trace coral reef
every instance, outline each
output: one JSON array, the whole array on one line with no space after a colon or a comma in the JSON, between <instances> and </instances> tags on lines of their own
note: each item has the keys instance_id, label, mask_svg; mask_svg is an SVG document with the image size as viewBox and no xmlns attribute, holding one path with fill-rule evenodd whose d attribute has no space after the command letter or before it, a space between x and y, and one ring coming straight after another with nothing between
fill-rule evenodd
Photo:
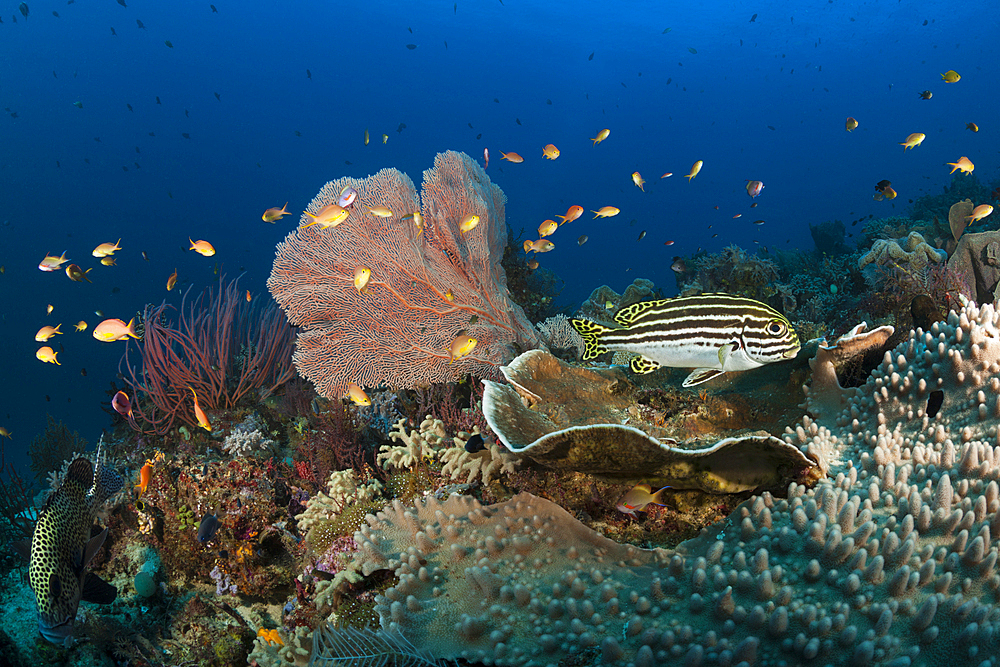
<instances>
[{"instance_id":1,"label":"coral reef","mask_svg":"<svg viewBox=\"0 0 1000 667\"><path fill-rule=\"evenodd\" d=\"M576 315L609 326L615 326L614 315L621 309L657 295L657 291L653 282L642 278L637 278L620 295L608 286L603 285L595 289L584 303L580 307Z\"/></svg>"},{"instance_id":2,"label":"coral reef","mask_svg":"<svg viewBox=\"0 0 1000 667\"><path fill-rule=\"evenodd\" d=\"M905 239L881 239L875 242L870 251L860 258L858 264L859 268L863 269L870 264L881 266L899 264L916 271L923 270L929 262L943 262L947 257L946 253L935 249L928 245L922 235L914 231L909 233Z\"/></svg>"},{"instance_id":3,"label":"coral reef","mask_svg":"<svg viewBox=\"0 0 1000 667\"><path fill-rule=\"evenodd\" d=\"M697 255L686 263L691 271L676 275L679 290L682 295L719 292L751 298L767 303L776 292L775 283L779 280L778 266L771 260L752 253L732 244L718 253Z\"/></svg>"},{"instance_id":4,"label":"coral reef","mask_svg":"<svg viewBox=\"0 0 1000 667\"><path fill-rule=\"evenodd\" d=\"M77 431L72 431L60 421L56 421L51 415L46 415L47 421L45 429L33 439L28 448L28 453L30 460L30 468L34 475L36 482L43 480L51 473L58 471L76 453L85 452L87 445L87 441L81 438Z\"/></svg>"},{"instance_id":5,"label":"coral reef","mask_svg":"<svg viewBox=\"0 0 1000 667\"><path fill-rule=\"evenodd\" d=\"M545 320L536 325L542 335L549 350L558 355L568 355L573 361L581 358L585 349L585 344L583 338L570 323L570 319L565 315L560 313Z\"/></svg>"},{"instance_id":6,"label":"coral reef","mask_svg":"<svg viewBox=\"0 0 1000 667\"><path fill-rule=\"evenodd\" d=\"M961 236L954 252L948 261L948 268L955 274L964 295L980 303L992 303L1000 293L1000 231L989 231L978 233L967 233ZM971 202L968 207L971 213Z\"/></svg>"},{"instance_id":7,"label":"coral reef","mask_svg":"<svg viewBox=\"0 0 1000 667\"><path fill-rule=\"evenodd\" d=\"M256 455L274 450L277 446L276 442L267 436L267 426L263 421L258 413L252 413L245 420L230 431L223 441L222 449L228 454L235 457L252 455Z\"/></svg>"},{"instance_id":8,"label":"coral reef","mask_svg":"<svg viewBox=\"0 0 1000 667\"><path fill-rule=\"evenodd\" d=\"M829 475L810 489L792 482L784 499L766 493L748 498L726 521L671 551L648 551L611 542L583 526L558 506L525 494L491 508L455 495L443 504L430 497L410 510L398 503L378 514L355 536L357 569L366 574L388 569L399 581L376 600L382 624L438 657L514 665L565 660L644 665L684 659L688 664L793 664L819 658L831 665L987 664L1000 647L998 546L994 537L1000 529L1000 453L994 445L1000 428L1000 319L992 306L966 306L926 332L916 331L894 349L861 387L843 389L825 381L807 390L807 409L832 391L841 394L843 409L817 410L818 419L806 417L784 437L820 462ZM845 352L880 340L858 331L836 343Z\"/></svg>"}]
</instances>

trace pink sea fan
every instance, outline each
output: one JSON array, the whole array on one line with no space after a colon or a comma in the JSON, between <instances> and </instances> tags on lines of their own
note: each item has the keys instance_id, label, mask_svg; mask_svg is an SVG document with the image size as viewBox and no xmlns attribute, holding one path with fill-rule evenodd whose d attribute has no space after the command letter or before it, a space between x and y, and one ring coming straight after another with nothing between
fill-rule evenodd
<instances>
[{"instance_id":1,"label":"pink sea fan","mask_svg":"<svg viewBox=\"0 0 1000 667\"><path fill-rule=\"evenodd\" d=\"M293 359L297 369L327 398L341 398L351 381L365 388L386 385L403 388L451 380L468 373L478 377L498 377L497 367L513 358L517 351L538 347L542 342L519 306L511 302L500 263L508 239L504 215L505 196L470 156L451 151L436 156L434 168L424 172L423 205L410 178L396 169L384 169L365 179L343 178L327 183L307 208L313 213L336 201L344 187L351 186L359 193L348 218L340 225L326 229L299 227L279 244L268 287L293 324L300 327ZM452 362L450 347L459 335L473 336L479 342L470 355ZM363 266L372 271L363 293L354 287L354 272ZM468 214L479 215L479 225L463 235L457 225ZM394 213L389 219L372 215L370 208L384 206ZM421 211L424 218L423 230L405 215Z\"/></svg>"}]
</instances>

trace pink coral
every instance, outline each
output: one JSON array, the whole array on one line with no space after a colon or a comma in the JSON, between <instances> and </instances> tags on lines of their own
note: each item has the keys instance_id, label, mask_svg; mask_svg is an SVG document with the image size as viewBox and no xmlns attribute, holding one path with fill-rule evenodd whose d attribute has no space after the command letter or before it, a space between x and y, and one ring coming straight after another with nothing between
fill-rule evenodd
<instances>
[{"instance_id":1,"label":"pink coral","mask_svg":"<svg viewBox=\"0 0 1000 667\"><path fill-rule=\"evenodd\" d=\"M413 182L396 169L385 169L363 180L343 178L327 183L308 207L312 213L335 201L344 187L351 186L359 193L349 217L341 225L323 230L314 226L296 229L279 245L268 287L292 323L300 327L294 359L297 368L326 398L340 398L351 382L367 387L383 385L407 387L450 380L468 373L481 377L498 377L497 367L514 357L513 347L534 348L541 342L520 308L508 297L505 275L500 265L507 239L504 211L505 197L470 156L450 151L436 156L434 168L424 173L423 202L424 231L405 215L422 210ZM468 335L479 341L472 353L452 363L451 342L459 335ZM371 277L363 293L354 287L354 272L363 266L371 270ZM479 215L479 225L463 235L457 226L468 214ZM376 205L392 210L392 218L376 217L369 212Z\"/></svg>"}]
</instances>

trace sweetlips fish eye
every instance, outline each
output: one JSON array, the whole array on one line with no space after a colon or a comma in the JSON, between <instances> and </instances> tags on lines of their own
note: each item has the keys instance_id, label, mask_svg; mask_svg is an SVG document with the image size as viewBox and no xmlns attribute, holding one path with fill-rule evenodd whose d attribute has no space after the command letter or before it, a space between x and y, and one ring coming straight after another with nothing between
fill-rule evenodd
<instances>
[{"instance_id":1,"label":"sweetlips fish eye","mask_svg":"<svg viewBox=\"0 0 1000 667\"><path fill-rule=\"evenodd\" d=\"M785 323L779 320L772 320L767 326L767 332L772 335L778 336L783 335L786 331L786 327Z\"/></svg>"}]
</instances>

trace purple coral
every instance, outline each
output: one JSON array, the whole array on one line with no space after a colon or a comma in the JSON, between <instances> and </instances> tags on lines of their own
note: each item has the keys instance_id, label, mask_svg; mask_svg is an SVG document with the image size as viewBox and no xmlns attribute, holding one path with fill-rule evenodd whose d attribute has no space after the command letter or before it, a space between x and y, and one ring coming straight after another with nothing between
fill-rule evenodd
<instances>
[{"instance_id":1,"label":"purple coral","mask_svg":"<svg viewBox=\"0 0 1000 667\"><path fill-rule=\"evenodd\" d=\"M231 595L237 595L237 587L235 583L231 581L229 575L223 573L217 565L210 573L211 578L216 582L216 596Z\"/></svg>"}]
</instances>

